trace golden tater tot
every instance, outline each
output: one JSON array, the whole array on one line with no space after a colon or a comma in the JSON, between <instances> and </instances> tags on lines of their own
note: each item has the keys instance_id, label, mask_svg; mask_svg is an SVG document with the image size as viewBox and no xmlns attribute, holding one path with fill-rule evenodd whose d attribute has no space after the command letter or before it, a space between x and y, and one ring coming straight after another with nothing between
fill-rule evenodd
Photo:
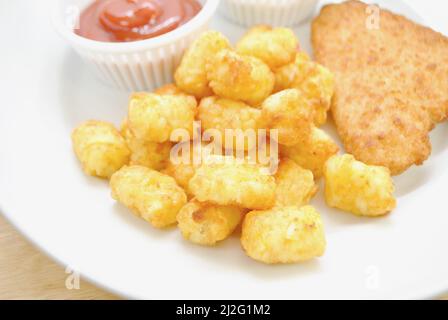
<instances>
[{"instance_id":1,"label":"golden tater tot","mask_svg":"<svg viewBox=\"0 0 448 320\"><path fill-rule=\"evenodd\" d=\"M276 196L276 206L294 206L301 207L307 204L316 193L318 188L314 181L313 175L311 171L302 168L293 161L289 159L282 159L275 175L276 185L277 183Z\"/></svg>"},{"instance_id":2,"label":"golden tater tot","mask_svg":"<svg viewBox=\"0 0 448 320\"><path fill-rule=\"evenodd\" d=\"M171 162L169 162L166 168L162 170L162 173L166 174L174 178L179 185L184 189L188 196L192 196L192 194L189 190L189 182L194 175L196 171L196 167L192 164L184 164L182 163L178 164L174 164Z\"/></svg>"},{"instance_id":3,"label":"golden tater tot","mask_svg":"<svg viewBox=\"0 0 448 320\"><path fill-rule=\"evenodd\" d=\"M317 128L313 128L310 138L305 143L301 143L294 146L280 146L280 154L284 157L289 158L305 169L312 170L315 179L321 178L323 174L323 169L326 161L332 156L339 152L339 148L335 142L322 130Z\"/></svg>"},{"instance_id":4,"label":"golden tater tot","mask_svg":"<svg viewBox=\"0 0 448 320\"><path fill-rule=\"evenodd\" d=\"M328 112L331 106L331 103L334 92L335 84L334 75L326 68L314 62L312 69L304 81L294 87L300 88L300 91L310 100L315 109L315 115L314 122L316 126L320 126L326 123Z\"/></svg>"},{"instance_id":5,"label":"golden tater tot","mask_svg":"<svg viewBox=\"0 0 448 320\"><path fill-rule=\"evenodd\" d=\"M177 216L178 226L184 238L194 243L202 245L212 246L230 236L242 219L245 209L233 206L222 206L200 202L194 199L193 199L181 209Z\"/></svg>"},{"instance_id":6,"label":"golden tater tot","mask_svg":"<svg viewBox=\"0 0 448 320\"><path fill-rule=\"evenodd\" d=\"M268 138L266 141L258 141L256 147L252 149L246 151L248 163L257 164L265 167L269 167L270 173L273 174L277 171L279 162L280 161L279 156L279 148L278 143L274 140Z\"/></svg>"},{"instance_id":7,"label":"golden tater tot","mask_svg":"<svg viewBox=\"0 0 448 320\"><path fill-rule=\"evenodd\" d=\"M330 71L321 65L310 60L306 53L298 52L294 62L280 68L275 71L275 91L280 91L289 88L295 88L301 91L304 97L309 100L315 110L314 123L318 126L323 125L327 119L327 114L330 108L332 99L334 92L335 83L334 76Z\"/></svg>"},{"instance_id":8,"label":"golden tater tot","mask_svg":"<svg viewBox=\"0 0 448 320\"><path fill-rule=\"evenodd\" d=\"M319 213L311 206L305 206L300 208L296 207L282 207L264 211L253 211L247 214L243 222L241 240L242 246L248 256L258 261L269 264L288 263L296 263L306 261L323 255L326 247L326 243L323 224Z\"/></svg>"},{"instance_id":9,"label":"golden tater tot","mask_svg":"<svg viewBox=\"0 0 448 320\"><path fill-rule=\"evenodd\" d=\"M393 195L395 187L388 168L376 166L370 166L358 161L351 155L346 154L342 156L334 156L327 161L324 172L325 182L325 195L326 201L329 206L344 210L352 213L356 215L373 217L387 214L394 209L396 205L396 201Z\"/></svg>"},{"instance_id":10,"label":"golden tater tot","mask_svg":"<svg viewBox=\"0 0 448 320\"><path fill-rule=\"evenodd\" d=\"M161 95L146 93L137 93L132 95L129 104L128 124L131 131L137 139L153 142L161 143L169 141L178 142L182 140L182 137L171 137L171 134L177 129L183 129L189 136L187 140L190 140L193 135L193 124L197 109L197 103L194 97L178 95Z\"/></svg>"},{"instance_id":11,"label":"golden tater tot","mask_svg":"<svg viewBox=\"0 0 448 320\"><path fill-rule=\"evenodd\" d=\"M259 59L249 56L243 56L229 50L222 50L208 61L207 68L207 75L210 82L210 86L216 95L221 97L245 102L252 106L257 106L266 98L270 95L273 89L275 80L274 75L266 64Z\"/></svg>"},{"instance_id":12,"label":"golden tater tot","mask_svg":"<svg viewBox=\"0 0 448 320\"><path fill-rule=\"evenodd\" d=\"M223 148L222 155L235 157L239 159L244 159L244 162L249 164L263 166L271 175L275 174L278 168L279 161L279 151L278 144L275 140L270 141L269 137L266 139L259 139L254 147L247 150L238 149L238 148L227 149Z\"/></svg>"},{"instance_id":13,"label":"golden tater tot","mask_svg":"<svg viewBox=\"0 0 448 320\"><path fill-rule=\"evenodd\" d=\"M189 148L188 161L174 161L176 160L171 158L167 166L162 172L174 178L179 185L186 191L189 196L192 196L192 193L189 189L189 182L194 175L197 169L202 163L206 161L207 157L211 155L216 154L215 148L212 144L208 144L195 145L191 141L187 142L184 142L176 146L180 148L179 154L176 154L176 157L183 157L182 150L185 148ZM220 149L218 154L223 154Z\"/></svg>"},{"instance_id":14,"label":"golden tater tot","mask_svg":"<svg viewBox=\"0 0 448 320\"><path fill-rule=\"evenodd\" d=\"M200 202L209 202L221 205L234 205L250 209L269 209L275 204L275 191L276 187L274 177L268 174L266 168L256 165L241 162L235 158L227 156L228 157L215 157L215 161L203 164L197 169L195 174L189 183L189 189Z\"/></svg>"},{"instance_id":15,"label":"golden tater tot","mask_svg":"<svg viewBox=\"0 0 448 320\"><path fill-rule=\"evenodd\" d=\"M171 142L158 143L145 141L145 140L138 139L133 135L128 126L127 119L125 119L122 124L121 133L125 139L128 146L131 152L130 160L129 165L139 165L147 167L156 170L160 170L166 167L169 161L170 151L173 145Z\"/></svg>"},{"instance_id":16,"label":"golden tater tot","mask_svg":"<svg viewBox=\"0 0 448 320\"><path fill-rule=\"evenodd\" d=\"M188 196L193 195L189 191L189 182L194 175L196 169L193 164L174 164L169 162L166 168L161 171L161 172L170 176L174 178L177 183L184 189Z\"/></svg>"},{"instance_id":17,"label":"golden tater tot","mask_svg":"<svg viewBox=\"0 0 448 320\"><path fill-rule=\"evenodd\" d=\"M283 28L274 28L267 26L258 26L249 30L237 44L236 49L239 54L253 56L263 61L272 69L280 67L289 63L293 62L298 48L298 40L291 29Z\"/></svg>"},{"instance_id":18,"label":"golden tater tot","mask_svg":"<svg viewBox=\"0 0 448 320\"><path fill-rule=\"evenodd\" d=\"M157 228L163 228L176 223L176 217L181 208L187 203L187 197L182 188L178 186L173 178L148 168L140 166L125 166L111 177L110 184L112 192L112 197L133 211L133 213L147 221Z\"/></svg>"},{"instance_id":19,"label":"golden tater tot","mask_svg":"<svg viewBox=\"0 0 448 320\"><path fill-rule=\"evenodd\" d=\"M129 162L130 155L130 151L124 139L113 125L102 121L87 121L75 129L72 134L72 142L75 153L82 165L84 172L89 175L104 178L110 178L111 175Z\"/></svg>"},{"instance_id":20,"label":"golden tater tot","mask_svg":"<svg viewBox=\"0 0 448 320\"><path fill-rule=\"evenodd\" d=\"M309 66L312 62L311 63L309 56L305 52L301 51L296 54L294 61L275 70L275 92L281 91L287 89L293 88L295 83L299 83L303 81L307 75L309 71Z\"/></svg>"},{"instance_id":21,"label":"golden tater tot","mask_svg":"<svg viewBox=\"0 0 448 320\"><path fill-rule=\"evenodd\" d=\"M185 93L181 90L174 84L168 84L159 88L154 91L155 94L164 95L188 95Z\"/></svg>"},{"instance_id":22,"label":"golden tater tot","mask_svg":"<svg viewBox=\"0 0 448 320\"><path fill-rule=\"evenodd\" d=\"M209 31L204 33L197 39L193 43L184 55L180 64L175 73L175 78L176 84L181 90L198 98L201 98L212 95L212 91L209 87L206 71L206 65L209 59L221 50L232 47L229 42L221 33L214 31Z\"/></svg>"},{"instance_id":23,"label":"golden tater tot","mask_svg":"<svg viewBox=\"0 0 448 320\"><path fill-rule=\"evenodd\" d=\"M304 98L300 91L296 89L287 89L272 95L263 102L262 107L262 114L267 127L270 131L274 129L278 131L278 136L277 141L281 144L291 146L306 141L309 137L314 126L313 121L314 114L313 109L308 100Z\"/></svg>"},{"instance_id":24,"label":"golden tater tot","mask_svg":"<svg viewBox=\"0 0 448 320\"><path fill-rule=\"evenodd\" d=\"M235 148L247 150L256 146L257 142L257 136L258 130L265 127L260 109L253 108L242 102L226 99L222 99L215 96L202 99L199 106L197 119L200 120L203 130L217 130L219 133L220 141L214 141L229 149Z\"/></svg>"}]
</instances>

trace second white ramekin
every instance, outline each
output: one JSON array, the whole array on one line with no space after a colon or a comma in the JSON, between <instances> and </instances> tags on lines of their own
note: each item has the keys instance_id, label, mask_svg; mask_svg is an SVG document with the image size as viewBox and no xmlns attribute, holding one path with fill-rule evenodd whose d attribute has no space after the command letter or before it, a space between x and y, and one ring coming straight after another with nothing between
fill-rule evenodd
<instances>
[{"instance_id":1,"label":"second white ramekin","mask_svg":"<svg viewBox=\"0 0 448 320\"><path fill-rule=\"evenodd\" d=\"M73 23L78 14L94 0L55 0L54 4L55 10L52 17L53 24L58 32L70 43L73 48L103 81L117 88L128 91L136 91L151 90L173 81L173 74L186 48L204 31L208 28L208 23L218 8L219 0L198 0L203 6L202 10L191 20L184 25L171 32L155 38L133 42L113 43L96 41L84 38L74 33L74 27Z\"/></svg>"},{"instance_id":2,"label":"second white ramekin","mask_svg":"<svg viewBox=\"0 0 448 320\"><path fill-rule=\"evenodd\" d=\"M287 27L297 25L309 17L316 7L318 3L318 0L223 0L222 3L221 10L226 17L234 22L247 27L250 27L254 25L264 24L274 26L283 26Z\"/></svg>"}]
</instances>

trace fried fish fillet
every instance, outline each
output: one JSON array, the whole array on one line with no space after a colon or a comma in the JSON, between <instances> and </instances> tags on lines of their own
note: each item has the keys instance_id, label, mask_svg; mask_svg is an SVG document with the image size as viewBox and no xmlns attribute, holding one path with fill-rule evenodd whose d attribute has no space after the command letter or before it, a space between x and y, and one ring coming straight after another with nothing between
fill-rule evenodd
<instances>
[{"instance_id":1,"label":"fried fish fillet","mask_svg":"<svg viewBox=\"0 0 448 320\"><path fill-rule=\"evenodd\" d=\"M403 17L381 9L378 16L378 28L371 24L375 9L359 1L348 1L341 4L326 5L312 24L312 42L316 60L335 73L336 81L336 90L331 109L334 120L347 152L351 153L359 160L368 164L388 167L394 175L400 174L414 164L420 165L428 158L431 152L429 133L437 123L444 121L448 116L448 38L428 28L419 25Z\"/></svg>"}]
</instances>

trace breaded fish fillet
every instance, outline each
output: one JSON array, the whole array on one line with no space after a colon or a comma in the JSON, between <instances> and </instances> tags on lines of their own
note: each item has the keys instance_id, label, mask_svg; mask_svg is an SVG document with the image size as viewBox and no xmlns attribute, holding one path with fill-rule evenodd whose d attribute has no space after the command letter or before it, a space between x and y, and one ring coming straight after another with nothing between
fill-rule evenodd
<instances>
[{"instance_id":1,"label":"breaded fish fillet","mask_svg":"<svg viewBox=\"0 0 448 320\"><path fill-rule=\"evenodd\" d=\"M336 81L336 91L332 106L333 117L347 152L351 153L359 160L368 164L387 166L394 175L400 174L414 164L421 165L432 152L428 134L435 125L448 117L448 38L428 28L418 25L404 17L396 15L386 10L380 11L378 28L368 28L372 12L365 3L357 1L349 1L341 4L326 5L312 24L312 42L316 60L335 73Z\"/></svg>"}]
</instances>

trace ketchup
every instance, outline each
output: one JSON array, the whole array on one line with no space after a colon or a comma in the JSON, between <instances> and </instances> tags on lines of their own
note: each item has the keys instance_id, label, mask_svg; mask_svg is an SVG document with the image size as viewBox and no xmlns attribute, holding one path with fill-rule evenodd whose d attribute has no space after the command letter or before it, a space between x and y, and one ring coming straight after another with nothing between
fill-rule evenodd
<instances>
[{"instance_id":1,"label":"ketchup","mask_svg":"<svg viewBox=\"0 0 448 320\"><path fill-rule=\"evenodd\" d=\"M79 29L74 30L76 34L89 39L106 42L125 42L142 40L156 37L169 32L184 24L193 18L202 8L200 3L196 0L96 0L81 13L80 20Z\"/></svg>"}]
</instances>

